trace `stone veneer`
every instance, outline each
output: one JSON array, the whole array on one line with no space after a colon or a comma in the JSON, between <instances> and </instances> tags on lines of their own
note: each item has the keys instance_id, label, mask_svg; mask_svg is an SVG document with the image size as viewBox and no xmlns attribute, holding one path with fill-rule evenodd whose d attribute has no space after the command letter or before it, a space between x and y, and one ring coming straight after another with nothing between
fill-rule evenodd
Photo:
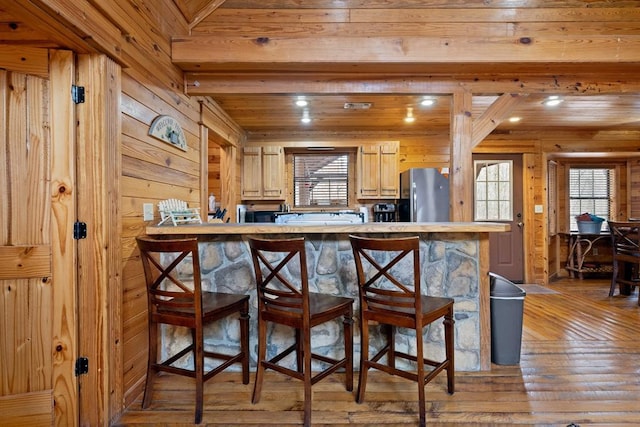
<instances>
[{"instance_id":1,"label":"stone veneer","mask_svg":"<svg viewBox=\"0 0 640 427\"><path fill-rule=\"evenodd\" d=\"M423 283L423 291L430 295L455 298L455 368L459 371L480 371L479 308L478 298L479 280L479 243L474 233L425 233L420 235L420 243ZM201 269L205 281L203 288L222 292L251 294L250 307L250 353L252 370L256 365L257 337L257 317L255 280L250 252L246 238L238 235L210 235L200 243ZM355 301L354 308L354 370L358 369L360 353L360 337L358 317L358 295L355 264L347 234L308 234L306 244L310 291L353 297ZM312 344L315 353L342 356L344 347L341 322L336 321L314 328ZM230 317L205 331L205 346L216 347L218 351L224 351L224 347L229 347L229 352L237 351L239 336L238 322L235 317ZM427 357L438 360L444 357L444 334L441 322L435 322L425 333L425 350ZM293 334L290 329L278 326L269 330L267 357L293 343ZM190 335L184 330L164 326L163 345L164 350L181 346L190 341ZM415 352L411 331L398 330L397 344L402 351ZM370 335L372 353L380 347L381 335L372 329ZM263 238L294 237L288 234L275 236L262 235L257 237ZM284 362L294 367L295 360L291 357ZM240 370L239 364L230 369ZM390 237L402 236L394 232ZM182 363L192 363L187 359Z\"/></svg>"}]
</instances>

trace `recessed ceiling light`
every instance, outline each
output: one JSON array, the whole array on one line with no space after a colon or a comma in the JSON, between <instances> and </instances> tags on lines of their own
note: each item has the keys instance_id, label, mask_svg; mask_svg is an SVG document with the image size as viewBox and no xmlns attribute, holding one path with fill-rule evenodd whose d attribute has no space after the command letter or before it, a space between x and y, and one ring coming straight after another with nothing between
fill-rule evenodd
<instances>
[{"instance_id":1,"label":"recessed ceiling light","mask_svg":"<svg viewBox=\"0 0 640 427\"><path fill-rule=\"evenodd\" d=\"M514 123L516 123L520 121L521 119L521 117L510 117L509 120L509 122Z\"/></svg>"},{"instance_id":2,"label":"recessed ceiling light","mask_svg":"<svg viewBox=\"0 0 640 427\"><path fill-rule=\"evenodd\" d=\"M413 115L413 108L409 107L407 109L407 114L404 120L407 123L412 123L415 121L415 117Z\"/></svg>"},{"instance_id":3,"label":"recessed ceiling light","mask_svg":"<svg viewBox=\"0 0 640 427\"><path fill-rule=\"evenodd\" d=\"M558 96L553 95L555 96L550 96L542 103L546 106L556 106L563 102L563 100Z\"/></svg>"},{"instance_id":4,"label":"recessed ceiling light","mask_svg":"<svg viewBox=\"0 0 640 427\"><path fill-rule=\"evenodd\" d=\"M309 111L305 109L303 112L303 117L302 115L301 121L302 123L307 124L311 122L311 119L309 115Z\"/></svg>"},{"instance_id":5,"label":"recessed ceiling light","mask_svg":"<svg viewBox=\"0 0 640 427\"><path fill-rule=\"evenodd\" d=\"M421 102L420 104L423 106L431 106L435 104L435 99L429 97L425 97Z\"/></svg>"},{"instance_id":6,"label":"recessed ceiling light","mask_svg":"<svg viewBox=\"0 0 640 427\"><path fill-rule=\"evenodd\" d=\"M296 105L299 107L304 107L308 105L308 103L305 98L304 96L298 96L297 100L296 101Z\"/></svg>"}]
</instances>

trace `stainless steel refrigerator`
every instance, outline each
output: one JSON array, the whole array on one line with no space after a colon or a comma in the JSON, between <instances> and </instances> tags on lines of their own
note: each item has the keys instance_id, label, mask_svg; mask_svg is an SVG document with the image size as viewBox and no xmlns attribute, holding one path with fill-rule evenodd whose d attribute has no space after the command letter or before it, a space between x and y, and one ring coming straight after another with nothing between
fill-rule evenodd
<instances>
[{"instance_id":1,"label":"stainless steel refrigerator","mask_svg":"<svg viewBox=\"0 0 640 427\"><path fill-rule=\"evenodd\" d=\"M398 205L399 220L403 222L438 222L449 221L449 180L435 168L414 168L401 173L400 178L400 199Z\"/></svg>"}]
</instances>

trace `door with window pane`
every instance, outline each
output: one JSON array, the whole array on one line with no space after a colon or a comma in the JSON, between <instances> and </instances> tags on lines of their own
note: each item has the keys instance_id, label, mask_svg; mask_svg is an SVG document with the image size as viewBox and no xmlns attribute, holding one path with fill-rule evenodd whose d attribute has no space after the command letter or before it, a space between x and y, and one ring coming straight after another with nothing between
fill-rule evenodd
<instances>
[{"instance_id":1,"label":"door with window pane","mask_svg":"<svg viewBox=\"0 0 640 427\"><path fill-rule=\"evenodd\" d=\"M515 155L492 155L478 154L473 156L475 177L474 198L474 221L503 222L511 225L511 232L490 233L490 271L500 274L515 282L524 282L524 265L523 230L524 225L522 192L522 157Z\"/></svg>"}]
</instances>

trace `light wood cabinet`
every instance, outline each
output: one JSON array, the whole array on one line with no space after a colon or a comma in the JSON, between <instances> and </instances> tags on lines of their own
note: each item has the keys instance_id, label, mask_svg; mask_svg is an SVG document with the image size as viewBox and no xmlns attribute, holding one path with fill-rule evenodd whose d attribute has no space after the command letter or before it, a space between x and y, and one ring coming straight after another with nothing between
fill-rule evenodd
<instances>
[{"instance_id":1,"label":"light wood cabinet","mask_svg":"<svg viewBox=\"0 0 640 427\"><path fill-rule=\"evenodd\" d=\"M360 146L357 166L358 180L357 197L360 199L370 199L395 198L399 197L399 158L398 154L399 144L396 142L386 142L384 143Z\"/></svg>"},{"instance_id":2,"label":"light wood cabinet","mask_svg":"<svg viewBox=\"0 0 640 427\"><path fill-rule=\"evenodd\" d=\"M244 147L243 152L242 185L242 199L247 200L283 200L285 193L285 160L283 147L275 146L267 146L265 147Z\"/></svg>"}]
</instances>

